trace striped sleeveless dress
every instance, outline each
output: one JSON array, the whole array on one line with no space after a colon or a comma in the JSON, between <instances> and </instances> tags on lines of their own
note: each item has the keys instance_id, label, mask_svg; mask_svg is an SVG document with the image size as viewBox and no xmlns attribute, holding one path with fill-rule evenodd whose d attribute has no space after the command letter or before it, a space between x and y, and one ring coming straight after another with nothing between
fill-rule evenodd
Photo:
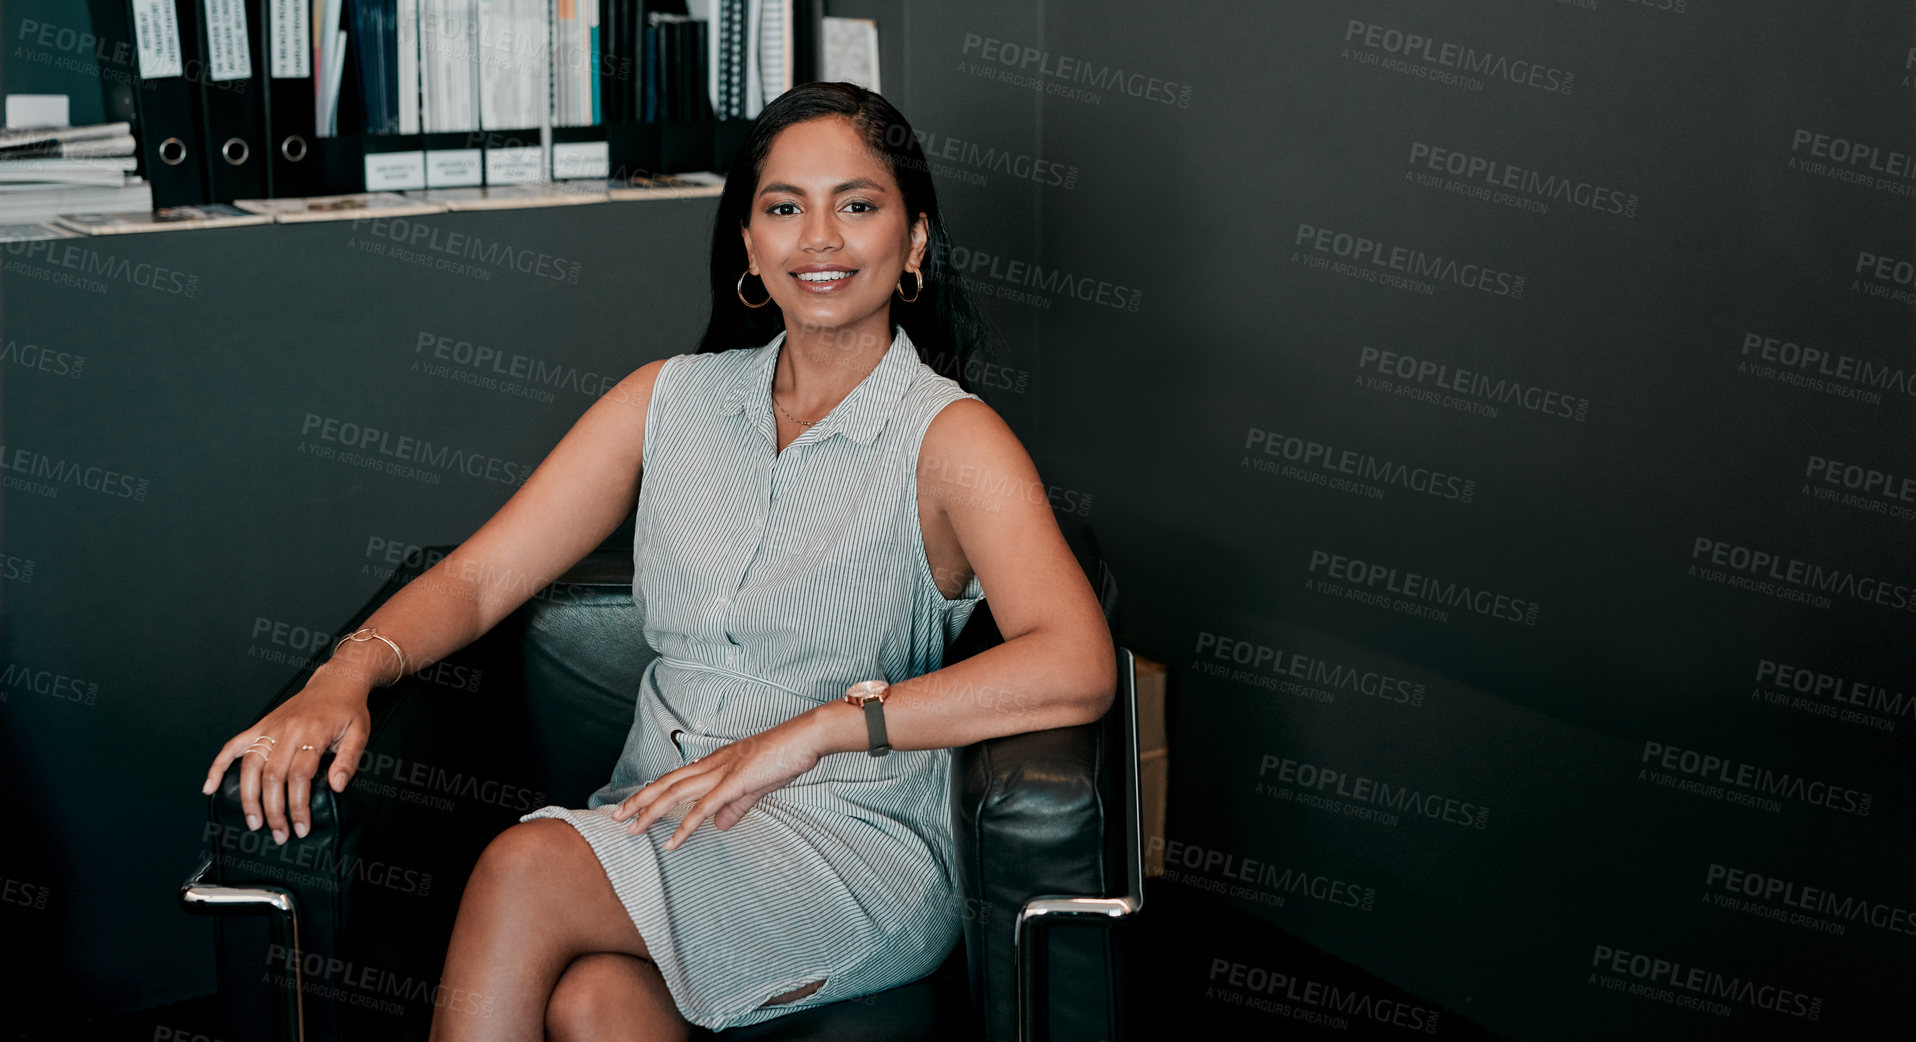
<instances>
[{"instance_id":1,"label":"striped sleeveless dress","mask_svg":"<svg viewBox=\"0 0 1916 1042\"><path fill-rule=\"evenodd\" d=\"M850 683L879 676L895 683L941 668L944 652L985 594L975 575L959 598L945 598L930 573L919 524L916 473L921 439L939 409L970 394L926 365L901 329L880 362L830 413L778 453L769 387L784 333L762 347L672 356L658 373L646 423L636 529L634 598L644 614L644 638L657 655L644 670L632 725L612 777L580 810L547 805L520 819L563 818L584 835L648 947L682 1016L715 1031L890 988L935 971L960 938L962 899L956 889L949 795L952 749L833 754L761 800L729 831L704 823L676 850L663 850L683 814L669 813L636 837L609 816L617 803L657 776L844 694ZM764 1008L766 1000L823 979L823 986L803 999Z\"/></svg>"}]
</instances>

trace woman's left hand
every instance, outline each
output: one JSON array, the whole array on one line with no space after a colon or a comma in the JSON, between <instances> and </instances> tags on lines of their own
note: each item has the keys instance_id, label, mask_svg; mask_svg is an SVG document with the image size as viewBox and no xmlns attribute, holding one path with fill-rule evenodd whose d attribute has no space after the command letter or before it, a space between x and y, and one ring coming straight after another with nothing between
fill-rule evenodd
<instances>
[{"instance_id":1,"label":"woman's left hand","mask_svg":"<svg viewBox=\"0 0 1916 1042\"><path fill-rule=\"evenodd\" d=\"M664 846L666 850L676 849L708 816L719 830L730 829L764 794L778 789L816 764L821 754L815 746L812 731L801 716L743 740L724 745L693 762L662 775L621 802L611 815L616 821L631 818L627 834L637 835L672 809L694 800L677 830Z\"/></svg>"}]
</instances>

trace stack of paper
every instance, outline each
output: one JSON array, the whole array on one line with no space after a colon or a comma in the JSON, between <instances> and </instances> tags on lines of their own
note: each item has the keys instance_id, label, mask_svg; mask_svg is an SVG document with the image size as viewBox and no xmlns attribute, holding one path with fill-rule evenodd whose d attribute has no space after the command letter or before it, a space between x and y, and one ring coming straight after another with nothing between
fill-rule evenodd
<instances>
[{"instance_id":1,"label":"stack of paper","mask_svg":"<svg viewBox=\"0 0 1916 1042\"><path fill-rule=\"evenodd\" d=\"M28 127L0 129L0 222L36 222L64 214L107 211L151 210L151 187L136 174L135 140L126 121L79 127Z\"/></svg>"}]
</instances>

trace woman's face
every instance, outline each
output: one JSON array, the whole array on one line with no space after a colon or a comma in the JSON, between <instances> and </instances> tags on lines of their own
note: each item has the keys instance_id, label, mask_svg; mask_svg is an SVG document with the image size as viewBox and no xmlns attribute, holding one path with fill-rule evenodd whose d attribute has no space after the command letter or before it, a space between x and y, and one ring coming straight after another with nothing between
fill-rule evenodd
<instances>
[{"instance_id":1,"label":"woman's face","mask_svg":"<svg viewBox=\"0 0 1916 1042\"><path fill-rule=\"evenodd\" d=\"M928 225L923 215L907 215L901 192L886 163L874 156L846 118L834 116L794 124L779 133L766 156L742 232L749 263L784 314L789 330L876 326L865 331L889 343L889 299L904 270L921 271ZM755 296L747 279L746 296Z\"/></svg>"}]
</instances>

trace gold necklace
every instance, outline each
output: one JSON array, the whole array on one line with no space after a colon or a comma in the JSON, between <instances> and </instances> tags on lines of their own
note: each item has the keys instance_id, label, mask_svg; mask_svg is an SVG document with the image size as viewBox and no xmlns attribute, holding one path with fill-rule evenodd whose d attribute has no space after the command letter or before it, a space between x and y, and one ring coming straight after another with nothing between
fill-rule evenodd
<instances>
[{"instance_id":1,"label":"gold necklace","mask_svg":"<svg viewBox=\"0 0 1916 1042\"><path fill-rule=\"evenodd\" d=\"M777 403L775 396L768 395L771 399L774 405L778 408L781 413L794 422L808 427L817 423L819 420L805 421L793 416Z\"/></svg>"}]
</instances>

